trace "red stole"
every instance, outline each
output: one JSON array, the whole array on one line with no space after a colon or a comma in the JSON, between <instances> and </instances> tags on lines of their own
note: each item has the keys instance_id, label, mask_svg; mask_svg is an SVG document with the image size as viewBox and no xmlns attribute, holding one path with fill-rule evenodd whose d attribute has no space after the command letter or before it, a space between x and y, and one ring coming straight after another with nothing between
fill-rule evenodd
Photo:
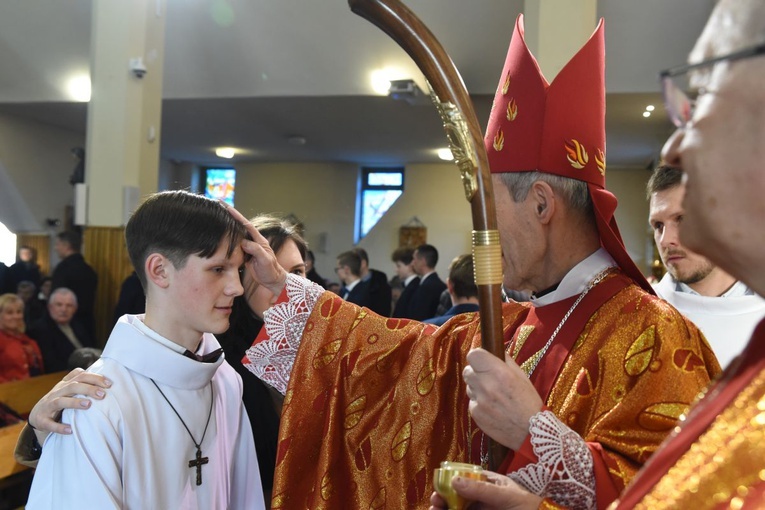
<instances>
[{"instance_id":1,"label":"red stole","mask_svg":"<svg viewBox=\"0 0 765 510\"><path fill-rule=\"evenodd\" d=\"M692 408L687 418L682 424L679 431L668 438L656 453L652 456L621 497L617 509L632 508L643 499L668 471L706 430L723 410L730 405L739 393L746 388L765 367L765 319L756 328L746 348L723 373L719 381L710 388L706 396Z\"/></svg>"},{"instance_id":2,"label":"red stole","mask_svg":"<svg viewBox=\"0 0 765 510\"><path fill-rule=\"evenodd\" d=\"M567 358L585 326L599 308L620 291L634 282L620 272L607 277L587 293L563 325L545 354L531 375L530 380L546 403ZM576 295L561 301L541 307L532 308L521 327L517 328L506 349L509 354L514 355L518 341L523 342L514 358L519 365L539 351L546 343L579 296ZM515 454L511 450L499 470L504 473L511 465ZM533 331L524 339L524 327L534 327Z\"/></svg>"}]
</instances>

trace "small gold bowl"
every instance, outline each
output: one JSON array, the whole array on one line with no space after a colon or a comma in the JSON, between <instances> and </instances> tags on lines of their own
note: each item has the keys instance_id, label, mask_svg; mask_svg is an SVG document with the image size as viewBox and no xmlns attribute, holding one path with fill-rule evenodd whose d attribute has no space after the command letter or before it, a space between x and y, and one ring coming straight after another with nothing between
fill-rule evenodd
<instances>
[{"instance_id":1,"label":"small gold bowl","mask_svg":"<svg viewBox=\"0 0 765 510\"><path fill-rule=\"evenodd\" d=\"M452 477L457 476L480 480L486 480L487 478L481 467L476 465L446 461L443 461L440 468L435 469L433 481L435 490L447 503L450 510L464 510L471 502L458 495L451 485Z\"/></svg>"}]
</instances>

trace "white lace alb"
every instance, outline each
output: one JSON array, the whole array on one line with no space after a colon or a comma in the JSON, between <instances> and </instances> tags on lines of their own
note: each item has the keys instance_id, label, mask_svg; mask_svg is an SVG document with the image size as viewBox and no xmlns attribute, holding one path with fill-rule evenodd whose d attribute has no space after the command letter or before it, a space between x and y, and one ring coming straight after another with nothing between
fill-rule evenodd
<instances>
[{"instance_id":1,"label":"white lace alb","mask_svg":"<svg viewBox=\"0 0 765 510\"><path fill-rule=\"evenodd\" d=\"M592 455L584 440L555 416L551 411L542 411L531 417L529 431L533 450L539 461L534 464L530 464L508 475L512 479L530 491L540 496L550 498L558 504L574 509L592 509L596 507L594 465Z\"/></svg>"},{"instance_id":2,"label":"white lace alb","mask_svg":"<svg viewBox=\"0 0 765 510\"><path fill-rule=\"evenodd\" d=\"M288 301L277 304L264 312L264 321L268 339L251 346L244 355L250 361L244 365L257 377L274 388L282 394L286 393L292 368L305 326L312 310L325 290L311 281L293 274L287 274L286 287Z\"/></svg>"}]
</instances>

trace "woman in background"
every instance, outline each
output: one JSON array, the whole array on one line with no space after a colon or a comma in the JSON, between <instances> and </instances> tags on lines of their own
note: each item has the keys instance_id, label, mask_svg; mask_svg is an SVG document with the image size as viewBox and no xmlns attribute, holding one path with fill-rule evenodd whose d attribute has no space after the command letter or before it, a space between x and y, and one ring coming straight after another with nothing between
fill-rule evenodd
<instances>
[{"instance_id":1,"label":"woman in background","mask_svg":"<svg viewBox=\"0 0 765 510\"><path fill-rule=\"evenodd\" d=\"M0 296L0 382L4 382L29 378L43 373L43 365L41 352L36 342L25 335L24 308L24 302L18 295L7 293Z\"/></svg>"},{"instance_id":2,"label":"woman in background","mask_svg":"<svg viewBox=\"0 0 765 510\"><path fill-rule=\"evenodd\" d=\"M229 328L225 333L216 336L224 351L226 361L242 376L243 386L243 402L251 422L265 498L268 503L271 495L276 458L279 424L281 408L281 399L270 392L267 386L244 367L241 360L263 326L262 314L278 298L265 288L260 286L253 280L248 271L242 271L243 295L235 298ZM252 223L268 241L276 256L278 262L286 271L305 277L306 273L305 257L307 250L307 245L293 224L274 216L260 215L251 219Z\"/></svg>"}]
</instances>

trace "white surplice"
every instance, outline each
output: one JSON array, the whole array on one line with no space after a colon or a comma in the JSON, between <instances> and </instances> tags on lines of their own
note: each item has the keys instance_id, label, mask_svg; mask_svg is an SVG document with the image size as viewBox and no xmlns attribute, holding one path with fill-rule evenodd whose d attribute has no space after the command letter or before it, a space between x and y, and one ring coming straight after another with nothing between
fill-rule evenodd
<instances>
[{"instance_id":1,"label":"white surplice","mask_svg":"<svg viewBox=\"0 0 765 510\"><path fill-rule=\"evenodd\" d=\"M679 290L677 282L667 272L662 279L654 288L659 296L667 301L688 318L702 331L723 368L744 349L755 327L765 316L765 299L754 293L715 297L702 296L696 293Z\"/></svg>"},{"instance_id":2,"label":"white surplice","mask_svg":"<svg viewBox=\"0 0 765 510\"><path fill-rule=\"evenodd\" d=\"M259 509L265 508L250 422L242 403L242 382L238 374L221 358L212 363L203 363L184 356L180 347L155 333L142 323L142 316L123 316L113 330L101 358L88 370L106 376L114 382L103 400L94 400L87 411L65 411L61 420L72 425L73 435L51 434L45 442L26 509L124 508L129 509ZM202 456L209 460L201 467L202 485L196 486L196 468L188 465L196 456L196 448L179 418L154 385L152 378L175 408L197 442L202 438L210 408L212 386L214 405L207 432L201 445ZM205 334L197 354L204 354L219 349L219 344L213 335Z\"/></svg>"}]
</instances>

